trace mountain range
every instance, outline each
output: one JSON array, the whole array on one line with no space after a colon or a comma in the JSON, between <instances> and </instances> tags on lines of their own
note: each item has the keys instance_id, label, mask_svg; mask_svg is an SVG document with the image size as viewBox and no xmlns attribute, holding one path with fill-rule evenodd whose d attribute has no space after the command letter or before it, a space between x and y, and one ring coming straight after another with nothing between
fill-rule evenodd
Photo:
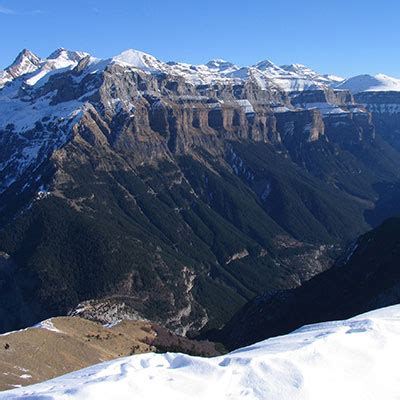
<instances>
[{"instance_id":1,"label":"mountain range","mask_svg":"<svg viewBox=\"0 0 400 400\"><path fill-rule=\"evenodd\" d=\"M194 84L209 84L213 82L255 80L260 86L269 87L289 92L294 91L324 89L328 88L346 90L356 93L367 91L400 91L400 79L381 74L374 76L364 74L345 79L331 74L320 74L302 64L293 64L279 66L268 60L264 60L250 66L242 67L228 61L220 59L215 59L201 65L195 65L174 61L164 62L149 54L136 50L131 49L109 59L104 60L93 57L87 53L67 50L61 47L44 59L26 49L22 50L12 64L0 73L0 87L23 75L32 74L26 80L27 85L34 85L52 71L76 66L82 59L86 59L88 63L100 69L112 64L118 64L137 68L152 73L164 73L179 76Z\"/></svg>"},{"instance_id":2,"label":"mountain range","mask_svg":"<svg viewBox=\"0 0 400 400\"><path fill-rule=\"evenodd\" d=\"M399 212L400 180L400 96L396 79L383 76L343 79L330 75L321 75L302 65L277 66L266 60L248 68L217 59L201 66L165 61L132 49L104 61L86 53L59 49L44 59L24 49L10 66L0 73L0 330L4 332L26 327L56 315L76 315L109 324L126 318L152 320L180 334L194 335L223 327L246 304L255 298L297 288L322 272L329 270L358 237Z\"/></svg>"}]
</instances>

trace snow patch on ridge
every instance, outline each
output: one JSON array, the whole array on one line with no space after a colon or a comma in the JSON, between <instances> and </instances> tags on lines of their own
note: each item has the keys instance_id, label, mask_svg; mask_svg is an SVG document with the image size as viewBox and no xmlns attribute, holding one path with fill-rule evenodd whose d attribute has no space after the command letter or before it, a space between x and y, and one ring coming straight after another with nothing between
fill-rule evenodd
<instances>
[{"instance_id":1,"label":"snow patch on ridge","mask_svg":"<svg viewBox=\"0 0 400 400\"><path fill-rule=\"evenodd\" d=\"M43 321L34 326L33 328L42 329L44 329L53 332L60 333L64 333L55 327L51 319L49 319L44 321Z\"/></svg>"}]
</instances>

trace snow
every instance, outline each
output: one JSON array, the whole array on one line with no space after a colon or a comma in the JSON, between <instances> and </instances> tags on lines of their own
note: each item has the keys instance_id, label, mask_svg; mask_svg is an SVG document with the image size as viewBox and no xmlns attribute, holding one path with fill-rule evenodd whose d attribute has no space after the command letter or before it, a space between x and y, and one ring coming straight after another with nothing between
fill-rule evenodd
<instances>
[{"instance_id":1,"label":"snow","mask_svg":"<svg viewBox=\"0 0 400 400\"><path fill-rule=\"evenodd\" d=\"M215 60L210 60L205 66L211 70L215 70L221 72L225 74L231 73L237 70L238 68L237 66L230 62L222 59L213 59Z\"/></svg>"},{"instance_id":2,"label":"snow","mask_svg":"<svg viewBox=\"0 0 400 400\"><path fill-rule=\"evenodd\" d=\"M97 59L83 52L78 52L60 48L43 60L26 49L22 51L11 66L4 71L0 71L0 131L4 130L18 145L19 150L12 154L7 154L8 158L0 163L0 169L9 168L0 185L0 193L5 190L36 163L43 161L51 152L65 144L70 136L70 130L83 114L90 96L98 90L95 83L85 87L85 94L73 100L63 102L56 99L58 89L48 92L45 86L54 75L65 73L77 67L79 63L81 68L74 73L68 75L68 79L78 86L90 75L102 72L110 65L117 64L127 69L138 69L148 74L168 74L174 79L197 85L220 83L228 85L243 84L248 81L267 91L296 91L318 89L325 89L337 83L340 78L320 74L301 64L294 64L280 67L268 60L249 67L240 67L228 61L217 59L212 60L205 64L195 65L184 63L170 62L166 63L146 53L136 50L128 50L110 59ZM400 86L400 80L381 75L368 80L370 90L382 87L387 90ZM299 105L305 108L318 108L324 116L341 114L345 116L347 111L339 106L320 104ZM115 98L105 105L114 112L122 110L134 115L135 109L132 103ZM367 110L385 113L396 114L400 112L400 106L396 104L370 104ZM254 105L245 99L232 99L248 114L254 113ZM205 100L201 91L196 94L180 96L182 101L198 101ZM28 140L30 131L38 126L44 133ZM285 104L272 110L278 113L289 111ZM208 108L220 108L223 102L209 103ZM351 80L339 83L338 87L345 88ZM378 82L380 86L371 85L371 79ZM365 75L361 83L365 84Z\"/></svg>"},{"instance_id":3,"label":"snow","mask_svg":"<svg viewBox=\"0 0 400 400\"><path fill-rule=\"evenodd\" d=\"M4 130L4 134L16 143L13 152L8 154L6 158L0 161L0 170L7 168L12 171L12 175L7 175L0 183L0 193L4 191L29 169L32 165L41 163L53 151L65 144L70 135L70 128L78 120L86 106L84 100L80 99L54 104L52 100L58 92L54 90L41 96L27 96L21 95L21 88L24 83L21 79L16 79L0 90L0 131ZM34 135L30 135L28 132L39 126ZM44 78L36 84L41 84ZM26 76L31 77L31 73ZM9 127L11 131L7 132Z\"/></svg>"},{"instance_id":4,"label":"snow","mask_svg":"<svg viewBox=\"0 0 400 400\"><path fill-rule=\"evenodd\" d=\"M320 111L323 116L333 115L344 114L349 114L349 111L347 111L336 105L328 103L324 103L322 102L320 103L306 103L299 105L304 109L316 109Z\"/></svg>"},{"instance_id":5,"label":"snow","mask_svg":"<svg viewBox=\"0 0 400 400\"><path fill-rule=\"evenodd\" d=\"M31 327L26 328L18 330L12 331L6 333L0 334L0 337L3 337L20 332L23 332L32 329L44 329L55 332L59 333L63 333L63 332L59 330L54 326L53 322L49 319L41 322ZM21 369L22 371L27 372L27 370Z\"/></svg>"},{"instance_id":6,"label":"snow","mask_svg":"<svg viewBox=\"0 0 400 400\"><path fill-rule=\"evenodd\" d=\"M63 332L56 328L50 318L47 320L43 321L32 327L34 328L43 329L54 332L59 333L63 333Z\"/></svg>"},{"instance_id":7,"label":"snow","mask_svg":"<svg viewBox=\"0 0 400 400\"><path fill-rule=\"evenodd\" d=\"M41 62L40 58L28 50L24 48L18 55L12 64L6 69L7 73L12 77L10 78L16 78L27 73L33 72L33 71L37 70Z\"/></svg>"},{"instance_id":8,"label":"snow","mask_svg":"<svg viewBox=\"0 0 400 400\"><path fill-rule=\"evenodd\" d=\"M129 49L114 57L112 59L114 62L135 67L141 69L145 71L160 71L165 70L164 63L158 60L154 57L146 53L137 50Z\"/></svg>"},{"instance_id":9,"label":"snow","mask_svg":"<svg viewBox=\"0 0 400 400\"><path fill-rule=\"evenodd\" d=\"M324 77L332 82L336 83L343 82L345 79L341 77L334 75L330 74L326 74L322 76Z\"/></svg>"},{"instance_id":10,"label":"snow","mask_svg":"<svg viewBox=\"0 0 400 400\"><path fill-rule=\"evenodd\" d=\"M45 96L40 98L33 102L28 102L14 95L14 91L9 91L10 87L5 87L0 93L0 107L2 112L0 114L0 129L5 129L8 124L14 124L14 130L21 132L29 130L35 127L36 122L41 120L45 117L50 117L54 120L63 121L67 119L72 119L76 114L77 110L82 108L82 102L76 100L55 104L51 104L54 93L50 93Z\"/></svg>"},{"instance_id":11,"label":"snow","mask_svg":"<svg viewBox=\"0 0 400 400\"><path fill-rule=\"evenodd\" d=\"M236 102L243 110L246 114L250 114L254 113L254 109L252 105L249 100L245 99L243 100L236 100Z\"/></svg>"},{"instance_id":12,"label":"snow","mask_svg":"<svg viewBox=\"0 0 400 400\"><path fill-rule=\"evenodd\" d=\"M365 107L369 112L383 114L388 114L392 115L400 113L400 104L392 103L383 103L379 104L369 103L371 104L366 104L364 105Z\"/></svg>"},{"instance_id":13,"label":"snow","mask_svg":"<svg viewBox=\"0 0 400 400\"><path fill-rule=\"evenodd\" d=\"M58 68L62 68L66 66L66 64L75 63L79 62L82 59L88 56L89 56L89 54L85 52L81 52L68 50L64 48L60 48L55 51L49 56L47 58L48 62L50 60L54 60L54 61L58 67Z\"/></svg>"},{"instance_id":14,"label":"snow","mask_svg":"<svg viewBox=\"0 0 400 400\"><path fill-rule=\"evenodd\" d=\"M0 71L0 89L7 83L13 79L11 75L5 71Z\"/></svg>"},{"instance_id":15,"label":"snow","mask_svg":"<svg viewBox=\"0 0 400 400\"><path fill-rule=\"evenodd\" d=\"M289 91L294 91L316 89L325 89L343 79L334 76L326 75L321 75L303 65L295 64L288 66L279 67L269 60L262 61L250 67L240 67L228 61L219 59L212 60L205 64L193 65L185 63L173 62L165 63L148 54L135 50L128 50L111 59L112 61L126 66L137 68L149 73L159 73L161 72L182 77L187 81L195 85L200 84L207 84L215 82L232 82L252 79L263 91L272 88L276 90Z\"/></svg>"},{"instance_id":16,"label":"snow","mask_svg":"<svg viewBox=\"0 0 400 400\"><path fill-rule=\"evenodd\" d=\"M233 83L251 79L255 81L263 90L272 89L289 92L293 91L316 90L326 89L330 87L341 90L349 90L354 93L365 91L400 91L400 79L381 74L375 76L367 75L360 75L346 80L333 74L320 74L302 64L294 64L278 66L268 59L251 66L241 67L222 59L215 59L203 64L198 65L176 62L164 62L149 54L138 50L130 49L108 60L99 60L91 57L91 63L97 63L101 70L107 65L114 63L127 67L139 69L147 73L165 73L181 77L193 85L206 84L217 82ZM61 47L45 59L41 59L27 50L22 51L11 66L5 70L0 72L0 89L16 78L24 76L27 85L34 86L48 77L52 71L60 72L64 69L73 69L82 58L90 57L88 53L67 50Z\"/></svg>"},{"instance_id":17,"label":"snow","mask_svg":"<svg viewBox=\"0 0 400 400\"><path fill-rule=\"evenodd\" d=\"M23 50L12 64L4 71L0 71L0 88L12 80L23 76L26 84L33 86L44 77L49 75L52 71L56 71L56 73L61 73L63 69L71 69L77 65L80 60L90 55L88 54L89 53L72 51L62 48L58 49L45 59L41 59L28 50Z\"/></svg>"},{"instance_id":18,"label":"snow","mask_svg":"<svg viewBox=\"0 0 400 400\"><path fill-rule=\"evenodd\" d=\"M272 107L271 110L275 113L283 113L292 111L294 111L286 106L275 106L277 107Z\"/></svg>"},{"instance_id":19,"label":"snow","mask_svg":"<svg viewBox=\"0 0 400 400\"><path fill-rule=\"evenodd\" d=\"M348 79L343 82L336 85L335 86L336 89L344 89L349 90L353 93L365 92L372 91L400 91L400 79L394 78L383 74L379 74L374 76L369 75L359 75Z\"/></svg>"},{"instance_id":20,"label":"snow","mask_svg":"<svg viewBox=\"0 0 400 400\"><path fill-rule=\"evenodd\" d=\"M251 70L256 71L257 77L257 81L264 90L265 86L265 82L270 82L277 86L281 90L288 92L294 91L313 90L326 89L336 82L337 82L338 77L331 78L330 75L322 75L301 64L284 65L279 67L269 60L265 60L260 62L249 68L249 72L251 76ZM243 76L243 71L241 71L241 75Z\"/></svg>"},{"instance_id":21,"label":"snow","mask_svg":"<svg viewBox=\"0 0 400 400\"><path fill-rule=\"evenodd\" d=\"M398 359L400 355L400 306L393 306L356 317L346 321L330 322L306 326L288 335L270 339L233 352L227 355L209 359L179 354L146 354L123 358L91 367L39 384L0 393L0 399L89 399L102 399L117 398L121 400L136 398L143 400L162 398L166 400L209 399L327 400L348 399L356 400L375 399L393 400L400 398L400 371L398 367Z\"/></svg>"}]
</instances>

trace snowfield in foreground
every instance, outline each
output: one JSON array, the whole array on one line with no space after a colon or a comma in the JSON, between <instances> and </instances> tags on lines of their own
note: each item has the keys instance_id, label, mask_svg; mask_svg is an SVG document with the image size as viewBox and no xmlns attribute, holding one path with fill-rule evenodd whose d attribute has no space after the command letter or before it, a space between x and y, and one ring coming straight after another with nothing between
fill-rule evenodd
<instances>
[{"instance_id":1,"label":"snowfield in foreground","mask_svg":"<svg viewBox=\"0 0 400 400\"><path fill-rule=\"evenodd\" d=\"M0 393L0 399L16 399L20 398L39 399L130 399L153 400L157 398L178 400L183 399L261 399L275 400L316 399L355 399L400 399L400 370L397 365L400 355L400 306L392 306L344 321L323 323L304 327L288 335L267 340L220 357L207 359L178 354L148 354L129 357L101 364L40 384Z\"/></svg>"}]
</instances>

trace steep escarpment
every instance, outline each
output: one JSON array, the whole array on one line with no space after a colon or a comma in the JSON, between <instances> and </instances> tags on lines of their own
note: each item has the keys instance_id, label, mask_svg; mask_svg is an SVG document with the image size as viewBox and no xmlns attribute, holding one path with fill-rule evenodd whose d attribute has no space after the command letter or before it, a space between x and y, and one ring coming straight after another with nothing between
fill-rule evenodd
<instances>
[{"instance_id":1,"label":"steep escarpment","mask_svg":"<svg viewBox=\"0 0 400 400\"><path fill-rule=\"evenodd\" d=\"M373 122L379 132L383 135L385 139L397 149L400 148L398 133L399 133L400 110L399 106L400 96L399 92L365 92L354 95L357 102L364 105L371 114L373 119Z\"/></svg>"}]
</instances>

